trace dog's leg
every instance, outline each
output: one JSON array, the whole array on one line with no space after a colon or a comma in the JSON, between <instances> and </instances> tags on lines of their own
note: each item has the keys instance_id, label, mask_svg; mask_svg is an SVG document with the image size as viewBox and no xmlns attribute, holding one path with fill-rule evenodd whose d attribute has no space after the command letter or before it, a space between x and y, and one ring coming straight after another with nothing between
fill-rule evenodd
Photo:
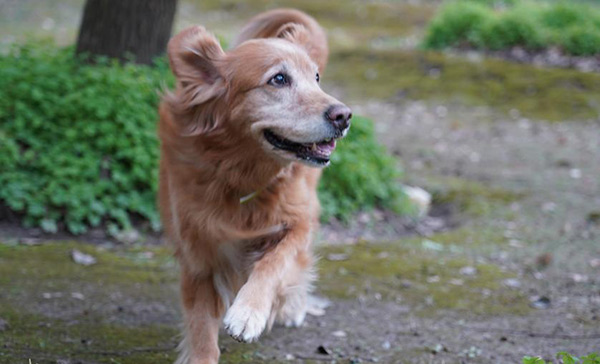
<instances>
[{"instance_id":1,"label":"dog's leg","mask_svg":"<svg viewBox=\"0 0 600 364\"><path fill-rule=\"evenodd\" d=\"M276 322L287 327L300 327L304 321L309 307L309 294L312 289L312 283L314 280L314 275L311 269L304 269L304 267L299 266L295 267L296 272L289 272L290 281L283 283L283 288L279 298L280 306L277 310Z\"/></svg>"},{"instance_id":2,"label":"dog's leg","mask_svg":"<svg viewBox=\"0 0 600 364\"><path fill-rule=\"evenodd\" d=\"M307 226L306 229L291 229L281 242L255 263L252 271L247 281L238 293L232 305L226 313L224 322L227 331L236 341L251 342L256 340L268 325L274 302L281 293L287 275L308 269L312 261L308 248L309 242L309 230Z\"/></svg>"},{"instance_id":3,"label":"dog's leg","mask_svg":"<svg viewBox=\"0 0 600 364\"><path fill-rule=\"evenodd\" d=\"M210 276L200 278L182 271L181 289L186 322L185 327L185 336L180 347L180 354L176 364L217 364L220 353L218 345L218 335L223 308L218 295L214 287L212 277Z\"/></svg>"}]
</instances>

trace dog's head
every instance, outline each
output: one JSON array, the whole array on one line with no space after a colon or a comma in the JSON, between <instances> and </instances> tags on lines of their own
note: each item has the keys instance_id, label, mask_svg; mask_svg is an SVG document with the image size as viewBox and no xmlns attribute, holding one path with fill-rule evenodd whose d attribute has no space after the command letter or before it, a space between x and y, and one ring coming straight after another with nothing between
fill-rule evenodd
<instances>
[{"instance_id":1,"label":"dog's head","mask_svg":"<svg viewBox=\"0 0 600 364\"><path fill-rule=\"evenodd\" d=\"M192 109L208 103L219 103L218 109L227 109L227 116L216 119L210 117L196 118L192 127L196 134L207 133L221 127L227 127L240 133L256 142L264 152L282 162L299 161L314 166L327 166L336 145L336 140L346 135L350 125L351 112L349 108L322 90L319 83L319 70L317 64L308 54L314 53L310 46L310 36L302 25L286 24L279 30L276 38L254 39L246 41L227 53L223 51L217 40L202 27L193 27L185 30L171 40L168 51L172 69L177 79L179 101Z\"/></svg>"}]
</instances>

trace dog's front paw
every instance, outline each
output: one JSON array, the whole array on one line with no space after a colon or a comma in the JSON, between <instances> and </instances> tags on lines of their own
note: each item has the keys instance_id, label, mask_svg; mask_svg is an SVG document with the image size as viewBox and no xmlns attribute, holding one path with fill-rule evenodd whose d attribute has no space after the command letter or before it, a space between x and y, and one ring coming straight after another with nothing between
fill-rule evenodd
<instances>
[{"instance_id":1,"label":"dog's front paw","mask_svg":"<svg viewBox=\"0 0 600 364\"><path fill-rule=\"evenodd\" d=\"M231 337L238 341L249 343L257 340L258 338L265 329L269 318L269 310L257 309L246 303L245 303L243 299L236 299L225 315L224 322L225 328Z\"/></svg>"}]
</instances>

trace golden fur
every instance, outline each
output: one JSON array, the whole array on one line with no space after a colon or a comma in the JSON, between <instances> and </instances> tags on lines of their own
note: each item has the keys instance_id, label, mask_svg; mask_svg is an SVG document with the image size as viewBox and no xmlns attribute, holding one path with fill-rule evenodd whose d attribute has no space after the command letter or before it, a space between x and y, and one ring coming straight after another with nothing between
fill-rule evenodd
<instances>
[{"instance_id":1,"label":"golden fur","mask_svg":"<svg viewBox=\"0 0 600 364\"><path fill-rule=\"evenodd\" d=\"M171 67L177 79L176 90L165 95L160 107L159 135L161 142L159 205L167 238L172 244L181 268L181 290L185 319L185 336L180 349L179 364L217 363L219 358L218 333L222 319L229 334L241 341L253 341L276 320L288 325L300 325L306 313L313 259L310 248L313 233L318 227L319 205L316 190L321 170L305 164L290 152L279 150L265 140L265 130L274 130L277 134L298 143L312 143L322 140L331 140L332 121L323 116L329 106L342 104L320 89L313 76L325 68L328 51L325 34L313 18L297 10L281 9L259 14L245 27L231 50L224 52L215 38L200 26L185 29L169 42L168 51ZM283 68L291 81L289 87L273 86L272 75ZM243 204L240 199L253 194L257 195ZM335 139L342 132L336 129Z\"/></svg>"}]
</instances>

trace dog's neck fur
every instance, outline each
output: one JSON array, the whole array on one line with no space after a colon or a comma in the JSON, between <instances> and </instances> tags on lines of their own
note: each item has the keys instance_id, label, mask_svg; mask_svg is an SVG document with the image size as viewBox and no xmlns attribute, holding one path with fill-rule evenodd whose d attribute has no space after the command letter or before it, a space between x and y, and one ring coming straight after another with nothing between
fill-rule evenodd
<instances>
[{"instance_id":1,"label":"dog's neck fur","mask_svg":"<svg viewBox=\"0 0 600 364\"><path fill-rule=\"evenodd\" d=\"M239 120L220 120L221 126L206 134L189 135L186 142L182 143L181 137L169 139L168 135L183 134L181 126L174 122L179 116L174 116L169 108L164 109L169 115L168 119L163 116L159 132L163 141L163 148L170 157L172 163L177 163L199 178L211 181L211 187L207 192L212 198L219 199L223 198L239 202L240 198L259 192L262 194L267 189L292 177L292 171L296 163L283 163L271 157L266 157L261 146L249 136L227 130L241 124ZM187 114L188 119L194 114Z\"/></svg>"}]
</instances>

